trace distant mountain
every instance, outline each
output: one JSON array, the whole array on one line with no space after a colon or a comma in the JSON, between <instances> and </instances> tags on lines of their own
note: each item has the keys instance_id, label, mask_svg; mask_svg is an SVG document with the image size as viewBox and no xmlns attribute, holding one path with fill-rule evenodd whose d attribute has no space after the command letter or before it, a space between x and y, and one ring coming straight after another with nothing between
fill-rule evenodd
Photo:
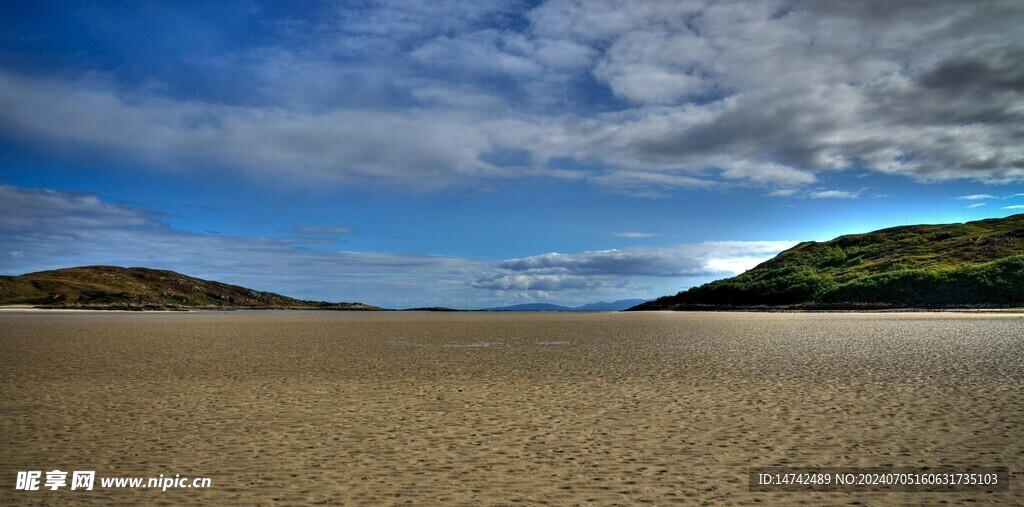
<instances>
[{"instance_id":1,"label":"distant mountain","mask_svg":"<svg viewBox=\"0 0 1024 507\"><path fill-rule=\"evenodd\" d=\"M0 276L0 305L22 304L53 308L124 309L140 310L145 309L311 309L334 310L379 310L380 308L359 303L331 303L299 300L268 292L262 292L238 286L186 276L175 272L135 267L129 268L110 266L88 266L37 272L18 276Z\"/></svg>"},{"instance_id":2,"label":"distant mountain","mask_svg":"<svg viewBox=\"0 0 1024 507\"><path fill-rule=\"evenodd\" d=\"M958 307L1003 307L1024 306L1024 213L1008 217L955 224L903 226L861 234L842 236L830 241L801 243L752 269L734 277L713 282L636 306L630 310L726 309L747 307L846 308L888 308L911 307L943 308Z\"/></svg>"},{"instance_id":3,"label":"distant mountain","mask_svg":"<svg viewBox=\"0 0 1024 507\"><path fill-rule=\"evenodd\" d=\"M627 300L621 300L610 303L604 302L591 303L577 307L569 307L558 305L542 303L521 304L503 307L490 308L482 309L485 311L536 311L559 312L588 312L611 311L621 311L635 306L646 301L642 299L629 299Z\"/></svg>"},{"instance_id":4,"label":"distant mountain","mask_svg":"<svg viewBox=\"0 0 1024 507\"><path fill-rule=\"evenodd\" d=\"M621 311L643 303L647 300L641 299L627 299L625 300L619 300L609 303L602 301L588 304L577 307L573 310L578 311Z\"/></svg>"},{"instance_id":5,"label":"distant mountain","mask_svg":"<svg viewBox=\"0 0 1024 507\"><path fill-rule=\"evenodd\" d=\"M541 303L532 303L528 304L521 304L502 307L486 308L482 311L508 311L512 312L519 311L546 311L551 312L574 311L573 308L558 305Z\"/></svg>"}]
</instances>

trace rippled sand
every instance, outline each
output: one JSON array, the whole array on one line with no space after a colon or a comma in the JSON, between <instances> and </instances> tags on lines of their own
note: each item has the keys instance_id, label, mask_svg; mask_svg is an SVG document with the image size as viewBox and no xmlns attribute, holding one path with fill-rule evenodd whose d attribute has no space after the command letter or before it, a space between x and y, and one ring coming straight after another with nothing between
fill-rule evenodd
<instances>
[{"instance_id":1,"label":"rippled sand","mask_svg":"<svg viewBox=\"0 0 1024 507\"><path fill-rule=\"evenodd\" d=\"M347 505L412 504L747 504L1024 503L1024 438L1024 315L667 313L625 314L280 313L270 312L140 314L4 312L0 318L0 504L338 504ZM815 466L958 465L1008 466L1013 474L1009 493L749 493L746 468L767 465ZM212 489L175 490L13 491L17 470L96 470L98 476L211 476Z\"/></svg>"}]
</instances>

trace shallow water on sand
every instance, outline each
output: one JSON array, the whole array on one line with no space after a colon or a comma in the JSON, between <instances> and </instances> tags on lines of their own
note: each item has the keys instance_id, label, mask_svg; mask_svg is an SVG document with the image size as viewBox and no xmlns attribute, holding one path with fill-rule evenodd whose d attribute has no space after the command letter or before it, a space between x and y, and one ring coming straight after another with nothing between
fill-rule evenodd
<instances>
[{"instance_id":1,"label":"shallow water on sand","mask_svg":"<svg viewBox=\"0 0 1024 507\"><path fill-rule=\"evenodd\" d=\"M1014 475L1008 493L750 493L746 486L748 466L1004 466L1017 473L1024 468L1024 315L931 313L865 314L656 313L570 314L253 312L199 313L4 312L0 317L0 475L0 503L170 504L478 504L501 503L594 504L748 503L787 504L979 502L997 504L1024 504L1024 484ZM211 489L68 491L14 491L17 470L96 470L98 476L203 476L212 478Z\"/></svg>"}]
</instances>

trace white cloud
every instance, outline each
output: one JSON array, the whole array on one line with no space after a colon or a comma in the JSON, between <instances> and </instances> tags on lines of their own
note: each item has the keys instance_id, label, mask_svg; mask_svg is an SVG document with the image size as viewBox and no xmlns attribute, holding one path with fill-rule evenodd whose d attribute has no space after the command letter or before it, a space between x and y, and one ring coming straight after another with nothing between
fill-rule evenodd
<instances>
[{"instance_id":1,"label":"white cloud","mask_svg":"<svg viewBox=\"0 0 1024 507\"><path fill-rule=\"evenodd\" d=\"M532 51L532 46L525 42L526 48L516 47L515 41L506 41L498 30L489 29L469 33L457 38L441 36L427 42L410 53L416 61L436 67L460 72L481 73L499 73L520 76L531 76L540 73L545 68L527 54L523 54L523 50Z\"/></svg>"},{"instance_id":2,"label":"white cloud","mask_svg":"<svg viewBox=\"0 0 1024 507\"><path fill-rule=\"evenodd\" d=\"M1007 206L1001 208L1004 210L1017 210L1024 209L1024 205L1011 205L1013 206Z\"/></svg>"},{"instance_id":3,"label":"white cloud","mask_svg":"<svg viewBox=\"0 0 1024 507\"><path fill-rule=\"evenodd\" d=\"M707 278L733 275L759 263L792 246L795 242L764 241L760 242L710 242L678 245L673 247L640 247L612 250L591 251L574 254L551 253L504 261L495 268L470 282L475 287L496 290L532 290L555 291L620 285L630 278L656 277L675 278Z\"/></svg>"},{"instance_id":4,"label":"white cloud","mask_svg":"<svg viewBox=\"0 0 1024 507\"><path fill-rule=\"evenodd\" d=\"M837 190L831 189L819 189L817 190L809 191L806 195L812 199L854 199L860 197L861 191L854 192L852 191Z\"/></svg>"},{"instance_id":5,"label":"white cloud","mask_svg":"<svg viewBox=\"0 0 1024 507\"><path fill-rule=\"evenodd\" d=\"M707 267L715 271L738 274L753 268L768 259L761 257L738 257L734 258L720 259L715 258L707 260Z\"/></svg>"},{"instance_id":6,"label":"white cloud","mask_svg":"<svg viewBox=\"0 0 1024 507\"><path fill-rule=\"evenodd\" d=\"M652 233L638 232L620 232L614 234L616 237L632 239L643 238L648 238L658 236Z\"/></svg>"},{"instance_id":7,"label":"white cloud","mask_svg":"<svg viewBox=\"0 0 1024 507\"><path fill-rule=\"evenodd\" d=\"M645 171L613 171L591 178L594 182L611 192L638 197L651 198L669 197L671 189L678 188L709 188L717 185L713 180L692 176L667 172Z\"/></svg>"},{"instance_id":8,"label":"white cloud","mask_svg":"<svg viewBox=\"0 0 1024 507\"><path fill-rule=\"evenodd\" d=\"M987 205L987 203L974 203L976 204L971 204L966 207L970 208L975 208L982 207Z\"/></svg>"},{"instance_id":9,"label":"white cloud","mask_svg":"<svg viewBox=\"0 0 1024 507\"><path fill-rule=\"evenodd\" d=\"M977 200L992 199L996 199L996 197L992 195L986 194L975 194L971 195L960 196L955 199L960 200L971 200L969 201Z\"/></svg>"}]
</instances>

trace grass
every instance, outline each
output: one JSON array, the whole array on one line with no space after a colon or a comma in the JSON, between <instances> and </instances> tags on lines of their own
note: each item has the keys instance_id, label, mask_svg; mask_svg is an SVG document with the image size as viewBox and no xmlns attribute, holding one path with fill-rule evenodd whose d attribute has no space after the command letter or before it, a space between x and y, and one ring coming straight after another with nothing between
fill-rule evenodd
<instances>
[{"instance_id":1,"label":"grass","mask_svg":"<svg viewBox=\"0 0 1024 507\"><path fill-rule=\"evenodd\" d=\"M874 304L897 307L1002 306L1024 306L1024 213L1001 219L992 219L960 224L904 226L862 234L843 236L830 241L801 243L752 269L735 277L717 281L642 305L636 309L680 309L690 306L753 306Z\"/></svg>"}]
</instances>

